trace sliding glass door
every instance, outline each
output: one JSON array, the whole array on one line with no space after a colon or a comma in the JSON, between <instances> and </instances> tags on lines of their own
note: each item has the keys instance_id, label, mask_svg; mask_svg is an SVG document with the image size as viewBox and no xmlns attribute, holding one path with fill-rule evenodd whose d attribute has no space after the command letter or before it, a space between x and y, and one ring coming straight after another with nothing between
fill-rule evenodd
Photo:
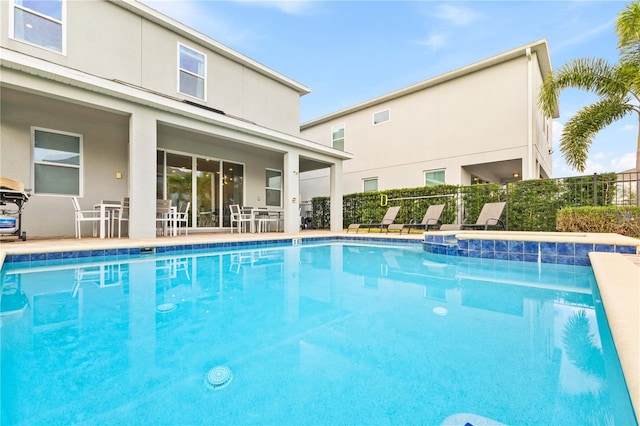
<instances>
[{"instance_id":1,"label":"sliding glass door","mask_svg":"<svg viewBox=\"0 0 640 426\"><path fill-rule=\"evenodd\" d=\"M197 194L196 196L197 202L195 210L197 214L196 218L197 226L203 228L220 226L219 204L220 168L220 161L207 158L197 158L196 161L197 166L196 179Z\"/></svg>"},{"instance_id":2,"label":"sliding glass door","mask_svg":"<svg viewBox=\"0 0 640 426\"><path fill-rule=\"evenodd\" d=\"M192 202L189 217L189 226L195 228L217 228L230 226L229 205L234 204L244 205L244 165L217 159L173 153L159 150L157 157L157 199L171 199L173 205L177 206L181 203Z\"/></svg>"}]
</instances>

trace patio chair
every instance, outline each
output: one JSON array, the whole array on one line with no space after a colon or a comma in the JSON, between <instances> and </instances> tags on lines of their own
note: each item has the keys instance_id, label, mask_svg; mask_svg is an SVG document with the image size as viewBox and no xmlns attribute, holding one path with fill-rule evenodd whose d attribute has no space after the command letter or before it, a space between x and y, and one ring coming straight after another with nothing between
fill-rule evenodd
<instances>
[{"instance_id":1,"label":"patio chair","mask_svg":"<svg viewBox=\"0 0 640 426\"><path fill-rule=\"evenodd\" d=\"M74 209L75 219L75 234L76 238L81 238L81 224L84 222L93 222L93 236L96 237L97 236L96 225L100 224L101 219L105 221L105 226L109 227L108 226L109 222L107 217L101 217L100 210L82 210L79 204L77 197L72 197L72 201ZM108 236L108 230L107 233Z\"/></svg>"},{"instance_id":2,"label":"patio chair","mask_svg":"<svg viewBox=\"0 0 640 426\"><path fill-rule=\"evenodd\" d=\"M470 224L465 223L461 224L447 224L441 226L440 230L472 230L474 229L487 230L489 226L494 226L502 228L504 231L505 227L504 222L501 221L500 218L504 210L506 202L496 202L492 203L485 203L475 224Z\"/></svg>"},{"instance_id":3,"label":"patio chair","mask_svg":"<svg viewBox=\"0 0 640 426\"><path fill-rule=\"evenodd\" d=\"M253 214L242 213L239 204L232 204L234 205L229 205L230 215L231 233L233 233L235 227L237 227L238 233L242 233L243 223L249 223L250 226L253 219Z\"/></svg>"},{"instance_id":4,"label":"patio chair","mask_svg":"<svg viewBox=\"0 0 640 426\"><path fill-rule=\"evenodd\" d=\"M163 236L167 236L172 234L173 226L175 222L175 218L173 216L175 211L172 207L171 200L158 199L156 202L156 232L159 230Z\"/></svg>"},{"instance_id":5,"label":"patio chair","mask_svg":"<svg viewBox=\"0 0 640 426\"><path fill-rule=\"evenodd\" d=\"M188 235L188 222L189 214L190 202L180 202L177 210L175 214L175 224L177 228L177 233L180 234L180 230L183 229L185 230L185 235Z\"/></svg>"},{"instance_id":6,"label":"patio chair","mask_svg":"<svg viewBox=\"0 0 640 426\"><path fill-rule=\"evenodd\" d=\"M354 228L358 234L359 228L367 228L369 233L372 228L376 228L383 229L394 223L396 217L399 211L400 206L389 207L381 222L377 224L373 223L365 224L352 224L348 226L347 233Z\"/></svg>"},{"instance_id":7,"label":"patio chair","mask_svg":"<svg viewBox=\"0 0 640 426\"><path fill-rule=\"evenodd\" d=\"M129 214L130 202L129 197L124 197L122 201L119 209L114 211L112 219L113 219L112 235L115 231L115 222L118 221L118 238L121 238L122 228L122 222L129 222Z\"/></svg>"},{"instance_id":8,"label":"patio chair","mask_svg":"<svg viewBox=\"0 0 640 426\"><path fill-rule=\"evenodd\" d=\"M427 210L421 222L420 223L398 224L390 224L387 228L387 233L394 230L398 230L401 235L403 230L406 227L409 234L413 228L428 230L430 228L439 228L440 224L441 224L440 220L445 204L439 204L437 205L430 205Z\"/></svg>"}]
</instances>

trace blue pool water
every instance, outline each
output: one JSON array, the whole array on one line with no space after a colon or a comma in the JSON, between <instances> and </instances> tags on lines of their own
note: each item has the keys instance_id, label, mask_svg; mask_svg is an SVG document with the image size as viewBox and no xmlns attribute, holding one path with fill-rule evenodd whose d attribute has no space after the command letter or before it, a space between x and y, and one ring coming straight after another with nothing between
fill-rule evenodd
<instances>
[{"instance_id":1,"label":"blue pool water","mask_svg":"<svg viewBox=\"0 0 640 426\"><path fill-rule=\"evenodd\" d=\"M1 421L2 425L57 424L145 424L149 425L254 424L473 424L488 420L513 425L637 424L590 267L451 257L424 252L419 245L377 245L329 243L161 255L152 254L105 259L6 264L2 271L1 384Z\"/></svg>"}]
</instances>

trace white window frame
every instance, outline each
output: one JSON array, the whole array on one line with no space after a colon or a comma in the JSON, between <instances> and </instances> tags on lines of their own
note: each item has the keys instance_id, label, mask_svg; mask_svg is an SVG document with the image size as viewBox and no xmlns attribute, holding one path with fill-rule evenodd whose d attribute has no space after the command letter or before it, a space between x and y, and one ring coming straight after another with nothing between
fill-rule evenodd
<instances>
[{"instance_id":1,"label":"white window frame","mask_svg":"<svg viewBox=\"0 0 640 426\"><path fill-rule=\"evenodd\" d=\"M382 124L390 122L391 118L390 108L386 108L386 109L378 111L373 113L372 117L372 121L374 126L382 125ZM376 115L377 115L383 113L387 113L387 119L382 121L376 122Z\"/></svg>"},{"instance_id":2,"label":"white window frame","mask_svg":"<svg viewBox=\"0 0 640 426\"><path fill-rule=\"evenodd\" d=\"M269 168L265 168L265 179L268 172L274 172L279 173L280 177L280 187L276 188L267 186L265 181L265 205L268 207L282 207L283 191L283 171L281 170ZM280 195L279 200L279 205L268 205L267 202L267 194L266 196L268 190L279 191Z\"/></svg>"},{"instance_id":3,"label":"white window frame","mask_svg":"<svg viewBox=\"0 0 640 426\"><path fill-rule=\"evenodd\" d=\"M66 56L67 34L66 16L67 0L61 0L61 20L51 17L21 5L17 4L15 0L10 0L9 19L9 37L13 40L58 54ZM15 33L15 10L18 9L46 20L61 25L61 50L59 50L32 42L17 37Z\"/></svg>"},{"instance_id":4,"label":"white window frame","mask_svg":"<svg viewBox=\"0 0 640 426\"><path fill-rule=\"evenodd\" d=\"M177 92L188 97L206 102L207 100L207 73L208 67L206 54L185 44L178 42L177 47ZM203 75L201 76L190 71L186 69L182 69L180 65L181 53L181 47L203 56L203 62L204 68ZM190 75L203 80L203 97L201 98L195 95L188 93L183 92L181 89L181 83L180 79L182 71Z\"/></svg>"},{"instance_id":5,"label":"white window frame","mask_svg":"<svg viewBox=\"0 0 640 426\"><path fill-rule=\"evenodd\" d=\"M69 132L59 131L60 130L31 126L31 182L33 182L33 194L45 196L64 196L71 197L75 196L82 197L84 196L83 173L84 153L83 155L83 135ZM35 160L35 135L36 131L46 132L75 137L79 138L79 165L53 163ZM36 164L46 165L52 167L73 168L78 170L78 194L53 193L45 192L36 192L35 184L36 180L35 168Z\"/></svg>"},{"instance_id":6,"label":"white window frame","mask_svg":"<svg viewBox=\"0 0 640 426\"><path fill-rule=\"evenodd\" d=\"M331 131L331 137L332 145L331 143L332 148L337 149L343 151L345 151L346 145L345 147L346 139L346 127L345 123L339 123L341 124L336 124L332 126ZM343 132L342 143L342 148L336 148L335 143L335 142L340 139L335 139L334 136L335 132L340 130L341 128Z\"/></svg>"},{"instance_id":7,"label":"white window frame","mask_svg":"<svg viewBox=\"0 0 640 426\"><path fill-rule=\"evenodd\" d=\"M445 168L441 168L439 169L435 169L425 170L423 173L423 178L424 186L432 186L436 185L445 184L446 182L446 170ZM427 182L427 174L430 173L434 173L436 172L443 172L444 174L444 178L443 182L435 183L436 184L431 184Z\"/></svg>"},{"instance_id":8,"label":"white window frame","mask_svg":"<svg viewBox=\"0 0 640 426\"><path fill-rule=\"evenodd\" d=\"M362 192L374 192L379 191L379 187L378 183L379 183L378 177L371 177L367 178L363 178L362 181ZM368 190L366 190L365 185L366 181L367 183L369 181L375 181L376 183L376 189L372 191Z\"/></svg>"}]
</instances>

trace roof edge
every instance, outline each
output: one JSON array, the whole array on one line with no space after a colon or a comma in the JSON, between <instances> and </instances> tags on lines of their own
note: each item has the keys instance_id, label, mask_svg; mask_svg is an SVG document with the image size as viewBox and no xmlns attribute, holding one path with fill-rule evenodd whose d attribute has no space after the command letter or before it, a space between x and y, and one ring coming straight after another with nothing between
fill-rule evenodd
<instances>
[{"instance_id":1,"label":"roof edge","mask_svg":"<svg viewBox=\"0 0 640 426\"><path fill-rule=\"evenodd\" d=\"M552 68L547 40L542 39L535 42L527 44L511 50L434 77L403 88L383 95L305 122L301 124L301 130L332 120L357 111L361 110L404 96L417 92L426 88L434 86L463 76L507 61L521 56L525 56L528 50L535 52L537 56L543 78L551 73Z\"/></svg>"},{"instance_id":2,"label":"roof edge","mask_svg":"<svg viewBox=\"0 0 640 426\"><path fill-rule=\"evenodd\" d=\"M217 53L231 60L279 82L297 91L302 96L311 93L311 89L280 73L199 32L176 20L136 0L107 0L110 2L156 24L175 32L192 41L204 46Z\"/></svg>"}]
</instances>

